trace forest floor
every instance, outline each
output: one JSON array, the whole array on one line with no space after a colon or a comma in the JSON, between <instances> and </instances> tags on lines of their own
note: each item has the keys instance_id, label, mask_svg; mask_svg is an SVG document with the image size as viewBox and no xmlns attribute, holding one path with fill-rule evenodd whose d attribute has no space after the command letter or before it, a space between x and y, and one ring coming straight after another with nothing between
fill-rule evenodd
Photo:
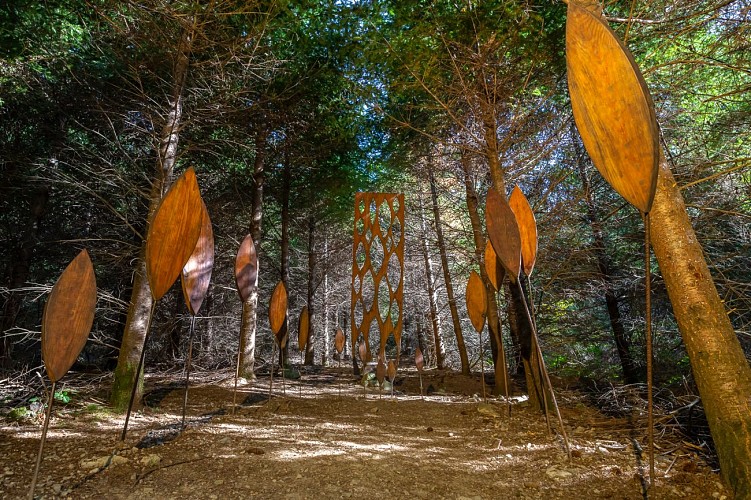
<instances>
[{"instance_id":1,"label":"forest floor","mask_svg":"<svg viewBox=\"0 0 751 500\"><path fill-rule=\"evenodd\" d=\"M479 379L448 372L427 371L422 377L431 394L421 399L416 371L397 374L395 396L356 384L350 369L327 368L304 371L300 380L286 380L284 395L280 378L275 377L273 398L269 399L269 374L238 387L238 409L232 414L233 374L198 374L192 377L186 429L181 429L182 375L147 377L146 406L133 413L125 442L118 439L125 419L104 406L109 378L74 377L63 389L72 399L67 404L55 403L36 492L37 498L274 498L279 499L328 498L448 498L452 499L541 498L645 498L648 469L643 421L605 416L572 391L560 394L561 410L573 454L569 461L554 419L552 435L548 433L545 419L521 398L512 398L510 418L507 403L489 399L484 403ZM732 496L692 444L659 433L657 438L655 498L728 498ZM22 498L27 495L38 450L43 412L12 421L6 413L0 420L0 495L4 498Z\"/></svg>"}]
</instances>

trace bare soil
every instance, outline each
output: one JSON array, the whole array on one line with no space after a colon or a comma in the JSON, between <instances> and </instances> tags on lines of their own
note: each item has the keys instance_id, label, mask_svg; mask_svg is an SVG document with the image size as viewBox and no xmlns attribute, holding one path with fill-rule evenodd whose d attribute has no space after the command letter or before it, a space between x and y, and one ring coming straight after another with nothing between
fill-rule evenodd
<instances>
[{"instance_id":1,"label":"bare soil","mask_svg":"<svg viewBox=\"0 0 751 500\"><path fill-rule=\"evenodd\" d=\"M104 407L108 379L79 387L67 405L55 403L36 492L37 498L275 498L279 499L330 498L448 498L452 499L543 498L645 498L648 468L646 453L642 453L646 437L642 418L631 420L606 417L574 395L562 396L562 413L573 454L570 461L554 420L549 434L544 417L517 397L509 405L494 398L483 402L479 379L446 372L427 371L422 378L431 395L420 397L417 372L404 370L397 376L395 395L359 385L349 370L332 368L306 371L300 380L286 380L284 395L280 378L275 377L273 398L269 399L269 376L239 386L237 410L232 414L233 378L229 373L197 376L191 387L186 428L180 427L183 395L181 375L148 377L146 406L132 415L125 442L119 440L124 418ZM650 498L730 498L719 477L687 443L678 446L658 436L656 484ZM0 491L3 498L22 498L28 495L44 417L41 412L30 421L0 420Z\"/></svg>"}]
</instances>

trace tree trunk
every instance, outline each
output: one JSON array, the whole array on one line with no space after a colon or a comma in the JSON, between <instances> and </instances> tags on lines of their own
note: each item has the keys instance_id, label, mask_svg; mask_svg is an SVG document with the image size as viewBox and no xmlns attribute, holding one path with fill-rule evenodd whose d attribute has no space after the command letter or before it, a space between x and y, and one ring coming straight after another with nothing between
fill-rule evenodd
<instances>
[{"instance_id":1,"label":"tree trunk","mask_svg":"<svg viewBox=\"0 0 751 500\"><path fill-rule=\"evenodd\" d=\"M29 216L25 227L21 229L23 235L18 246L14 251L14 256L9 266L9 294L3 306L3 315L0 324L0 361L10 364L12 357L12 343L6 332L16 325L16 321L22 305L22 296L13 290L23 286L28 281L34 251L38 238L41 222L46 212L49 195L49 186L43 185L33 190L29 197Z\"/></svg>"},{"instance_id":2,"label":"tree trunk","mask_svg":"<svg viewBox=\"0 0 751 500\"><path fill-rule=\"evenodd\" d=\"M258 294L260 277L259 273L259 279L254 286L250 286L250 293L247 300L243 304L239 349L241 353L240 368L240 376L249 380L255 379L254 373L257 320ZM260 260L262 230L263 196L265 177L264 171L268 131L262 129L257 132L255 142L254 177L254 188L252 202L252 212L250 232Z\"/></svg>"},{"instance_id":3,"label":"tree trunk","mask_svg":"<svg viewBox=\"0 0 751 500\"><path fill-rule=\"evenodd\" d=\"M422 200L420 197L420 211L422 230L423 243L422 248L424 258L426 273L426 278L430 308L430 313L434 343L436 365L439 370L443 370L445 361L445 350L442 338L441 323L438 313L437 300L437 293L434 286L433 267L427 236L427 225L423 209Z\"/></svg>"},{"instance_id":4,"label":"tree trunk","mask_svg":"<svg viewBox=\"0 0 751 500\"><path fill-rule=\"evenodd\" d=\"M308 222L308 273L307 296L307 302L309 314L309 334L306 347L305 360L305 365L314 365L314 345L315 337L314 333L315 315L315 310L313 304L315 288L314 275L316 264L316 254L314 250L315 238L315 219L311 211Z\"/></svg>"},{"instance_id":5,"label":"tree trunk","mask_svg":"<svg viewBox=\"0 0 751 500\"><path fill-rule=\"evenodd\" d=\"M281 278L287 290L289 290L289 202L291 178L291 168L289 162L289 154L287 148L285 148L284 157L283 178L283 182L281 198L282 203L281 212ZM288 366L289 348L290 343L289 338L284 348L279 350L279 360L280 366L284 367ZM286 314L286 323L288 326L288 336L291 337L291 331L289 317L289 307Z\"/></svg>"},{"instance_id":6,"label":"tree trunk","mask_svg":"<svg viewBox=\"0 0 751 500\"><path fill-rule=\"evenodd\" d=\"M751 374L751 370L715 286L687 213L682 196L665 159L661 156L661 162L656 195L650 215L653 248L659 264L690 361L694 378L700 394L720 462L722 475L733 490L736 498L751 498Z\"/></svg>"},{"instance_id":7,"label":"tree trunk","mask_svg":"<svg viewBox=\"0 0 751 500\"><path fill-rule=\"evenodd\" d=\"M323 350L321 360L322 366L327 366L330 349L330 337L331 333L329 329L329 313L328 290L328 238L326 234L324 236L324 248L323 277L323 311L324 317L323 340Z\"/></svg>"},{"instance_id":8,"label":"tree trunk","mask_svg":"<svg viewBox=\"0 0 751 500\"><path fill-rule=\"evenodd\" d=\"M145 253L146 241L144 237L135 271L133 288L122 342L114 375L111 403L117 410L125 410L129 402L133 383L137 383L136 400L140 400L142 393L142 373L135 374L147 336L151 320L153 299L146 274ZM146 230L147 234L160 200L172 182L173 171L176 160L182 112L183 93L188 72L190 53L194 35L195 25L185 28L179 43L172 77L173 85L167 118L161 131L156 166L156 177L150 192Z\"/></svg>"},{"instance_id":9,"label":"tree trunk","mask_svg":"<svg viewBox=\"0 0 751 500\"><path fill-rule=\"evenodd\" d=\"M503 346L498 309L496 298L496 292L489 280L484 262L484 253L486 242L481 221L478 210L478 198L472 178L470 161L468 156L462 155L461 163L463 170L467 205L473 233L476 262L479 266L480 275L486 288L488 300L488 311L487 316L494 367L495 386L494 395L502 394L508 397L506 389L508 384L505 352Z\"/></svg>"},{"instance_id":10,"label":"tree trunk","mask_svg":"<svg viewBox=\"0 0 751 500\"><path fill-rule=\"evenodd\" d=\"M463 375L470 375L470 367L461 327L461 322L459 317L451 279L446 248L442 230L442 226L434 177L431 164L429 167L429 178L430 182L433 211L438 245L440 253L447 296L459 353L461 362L461 370Z\"/></svg>"},{"instance_id":11,"label":"tree trunk","mask_svg":"<svg viewBox=\"0 0 751 500\"><path fill-rule=\"evenodd\" d=\"M616 295L613 288L610 263L606 250L601 224L598 218L591 192L590 181L585 169L583 150L580 146L578 136L572 133L572 137L577 161L578 172L581 180L594 242L593 248L597 261L598 270L603 281L605 292L605 300L610 323L622 368L624 383L631 384L638 382L639 378L637 369L631 353L631 341L630 336L625 330L621 316ZM572 122L572 131L574 126Z\"/></svg>"}]
</instances>

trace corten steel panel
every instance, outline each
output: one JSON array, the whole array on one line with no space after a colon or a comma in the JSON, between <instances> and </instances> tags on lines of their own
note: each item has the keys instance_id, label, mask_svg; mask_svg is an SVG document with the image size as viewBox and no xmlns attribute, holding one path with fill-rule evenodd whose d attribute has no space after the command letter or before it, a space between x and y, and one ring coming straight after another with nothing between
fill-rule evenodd
<instances>
[{"instance_id":1,"label":"corten steel panel","mask_svg":"<svg viewBox=\"0 0 751 500\"><path fill-rule=\"evenodd\" d=\"M369 331L372 323L376 321L380 334L379 353L385 354L385 345L389 335L393 334L399 350L403 323L404 227L404 195L391 193L356 193L355 198L355 206L351 296L351 322L353 326L352 339L353 353L357 351L357 342L361 335L365 340L367 352L366 357L370 357ZM379 310L379 292L384 282L388 293L388 312L383 315ZM363 290L366 277L373 283L373 301L366 305ZM398 265L398 278L388 276L389 263L395 258ZM374 249L381 251L382 261L378 269L374 268L372 258ZM363 263L358 263L358 249L362 249L364 259ZM362 317L359 321L355 314L358 304L362 312ZM392 318L390 312L398 307L398 318ZM380 214L384 217L387 227L382 227Z\"/></svg>"},{"instance_id":2,"label":"corten steel panel","mask_svg":"<svg viewBox=\"0 0 751 500\"><path fill-rule=\"evenodd\" d=\"M206 295L210 281L214 260L214 237L210 218L205 205L202 200L202 215L201 231L195 248L188 261L183 268L181 281L184 299L191 314L196 316Z\"/></svg>"},{"instance_id":3,"label":"corten steel panel","mask_svg":"<svg viewBox=\"0 0 751 500\"><path fill-rule=\"evenodd\" d=\"M535 217L531 207L523 193L519 187L515 186L509 200L509 204L515 216L519 230L521 243L521 249L522 269L528 277L532 274L533 269L535 265L538 245L537 229Z\"/></svg>"},{"instance_id":4,"label":"corten steel panel","mask_svg":"<svg viewBox=\"0 0 751 500\"><path fill-rule=\"evenodd\" d=\"M465 296L468 314L473 326L477 332L482 332L485 323L487 312L487 292L484 284L481 278L477 272L473 270L468 280Z\"/></svg>"}]
</instances>

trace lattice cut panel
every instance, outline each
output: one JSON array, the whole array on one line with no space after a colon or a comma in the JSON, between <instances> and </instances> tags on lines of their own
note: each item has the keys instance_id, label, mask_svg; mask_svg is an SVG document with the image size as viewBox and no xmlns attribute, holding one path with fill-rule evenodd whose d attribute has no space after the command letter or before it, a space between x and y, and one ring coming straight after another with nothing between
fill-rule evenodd
<instances>
[{"instance_id":1,"label":"lattice cut panel","mask_svg":"<svg viewBox=\"0 0 751 500\"><path fill-rule=\"evenodd\" d=\"M351 297L352 353L357 352L357 343L360 337L364 338L367 351L371 355L369 337L370 329L375 320L380 334L379 353L385 355L385 346L389 336L393 334L399 351L403 322L404 260L404 195L391 193L356 193L355 198L355 206Z\"/></svg>"}]
</instances>

